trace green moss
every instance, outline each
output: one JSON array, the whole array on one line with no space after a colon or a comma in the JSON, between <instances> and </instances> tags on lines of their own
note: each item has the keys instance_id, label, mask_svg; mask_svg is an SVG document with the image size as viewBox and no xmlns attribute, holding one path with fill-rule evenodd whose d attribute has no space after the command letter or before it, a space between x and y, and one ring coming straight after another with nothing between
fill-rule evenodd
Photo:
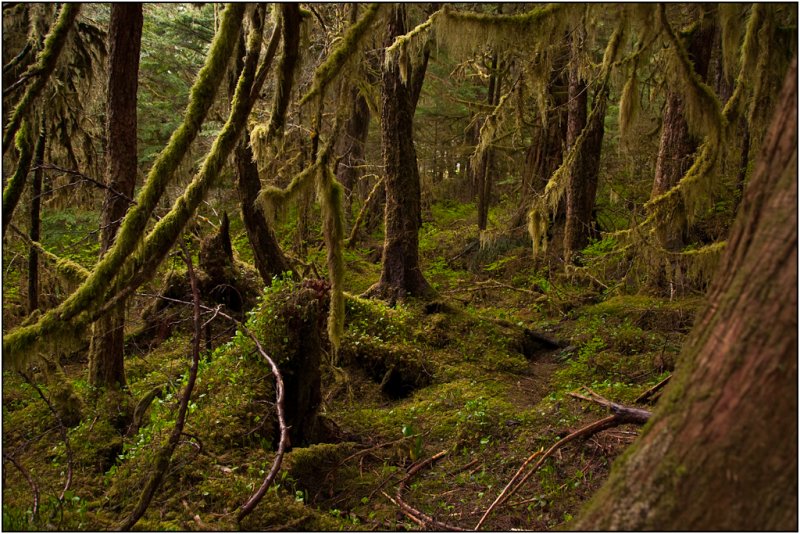
<instances>
[{"instance_id":1,"label":"green moss","mask_svg":"<svg viewBox=\"0 0 800 534\"><path fill-rule=\"evenodd\" d=\"M16 169L3 191L2 206L2 232L4 237L8 228L14 211L24 190L33 156L33 141L29 122L25 121L15 136L15 147L18 153L19 159Z\"/></svg>"},{"instance_id":2,"label":"green moss","mask_svg":"<svg viewBox=\"0 0 800 534\"><path fill-rule=\"evenodd\" d=\"M24 330L17 329L3 336L4 351L13 353L21 361L40 339L58 337L62 332L82 327L73 320L80 314L91 308L100 306L107 297L105 293L115 276L127 270L122 265L139 244L148 220L192 142L196 138L203 120L214 100L218 86L227 68L228 60L235 46L241 27L245 5L232 3L224 12L219 31L211 46L206 63L199 73L191 92L190 101L183 123L173 134L169 142L152 167L143 187L122 223L113 246L103 257L83 284L59 306L49 311L34 325L28 327ZM164 248L170 237L158 235L149 243ZM178 229L173 217L163 224ZM224 158L218 158L218 168L224 162ZM167 251L163 250L156 265ZM192 192L197 196L196 186Z\"/></svg>"},{"instance_id":3,"label":"green moss","mask_svg":"<svg viewBox=\"0 0 800 534\"><path fill-rule=\"evenodd\" d=\"M66 3L61 8L58 19L44 41L43 47L37 56L36 63L24 74L33 77L33 80L11 114L4 132L2 141L4 154L14 138L23 120L30 110L32 105L47 83L54 69L65 44L68 36L80 11L81 3Z\"/></svg>"},{"instance_id":4,"label":"green moss","mask_svg":"<svg viewBox=\"0 0 800 534\"><path fill-rule=\"evenodd\" d=\"M338 45L328 56L322 64L315 70L311 88L300 100L301 106L313 98L324 96L325 89L342 71L344 66L355 54L359 45L381 9L381 4L377 3L368 4L366 9L357 22L348 28Z\"/></svg>"}]
</instances>

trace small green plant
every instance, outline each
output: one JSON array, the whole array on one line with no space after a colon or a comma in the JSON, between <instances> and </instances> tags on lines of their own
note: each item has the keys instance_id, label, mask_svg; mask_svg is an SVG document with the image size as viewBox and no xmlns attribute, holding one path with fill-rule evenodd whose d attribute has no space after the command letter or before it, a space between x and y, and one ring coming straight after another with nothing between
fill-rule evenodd
<instances>
[{"instance_id":1,"label":"small green plant","mask_svg":"<svg viewBox=\"0 0 800 534\"><path fill-rule=\"evenodd\" d=\"M423 443L422 436L416 432L412 425L408 424L402 427L402 435L406 438L414 438L409 447L409 456L412 461L415 461L422 457L423 449Z\"/></svg>"}]
</instances>

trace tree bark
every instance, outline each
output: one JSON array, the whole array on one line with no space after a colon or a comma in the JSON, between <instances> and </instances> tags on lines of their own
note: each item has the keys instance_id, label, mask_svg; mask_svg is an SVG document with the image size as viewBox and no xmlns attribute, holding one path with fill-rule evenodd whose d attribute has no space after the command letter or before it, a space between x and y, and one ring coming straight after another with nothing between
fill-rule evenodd
<instances>
[{"instance_id":1,"label":"tree bark","mask_svg":"<svg viewBox=\"0 0 800 534\"><path fill-rule=\"evenodd\" d=\"M566 194L566 222L563 242L564 258L566 263L571 262L575 252L579 251L587 245L591 234L594 220L593 213L597 187L608 89L604 87L599 88L594 98L593 107L597 109L593 116L591 123L587 123L588 86L580 74L576 55L583 46L583 31L576 31L573 37L572 50L573 58L569 70L567 141L567 149L571 151L579 136L585 131L585 138L577 154L569 176Z\"/></svg>"},{"instance_id":2,"label":"tree bark","mask_svg":"<svg viewBox=\"0 0 800 534\"><path fill-rule=\"evenodd\" d=\"M709 303L686 342L679 367L645 432L613 469L609 480L592 500L575 526L576 530L778 530L797 531L798 474L797 275L797 56L786 76L783 91L723 257L709 293Z\"/></svg>"},{"instance_id":3,"label":"tree bark","mask_svg":"<svg viewBox=\"0 0 800 534\"><path fill-rule=\"evenodd\" d=\"M109 26L109 62L107 119L106 180L109 188L106 192L103 205L101 239L101 257L111 248L122 220L129 209L129 200L111 191L117 191L129 198L133 197L137 173L137 104L138 74L143 18L141 2L140 3L113 4ZM124 387L126 383L123 357L124 345L125 303L123 300L115 309L94 324L90 350L89 371L89 383L95 387L115 389Z\"/></svg>"},{"instance_id":4,"label":"tree bark","mask_svg":"<svg viewBox=\"0 0 800 534\"><path fill-rule=\"evenodd\" d=\"M41 167L44 161L44 156L46 141L46 132L44 118L40 122L40 130L34 152L34 170L32 186L30 209L30 221L29 236L32 241L39 242L41 238L41 218L40 214L41 204L43 171ZM39 296L40 292L39 281L39 260L38 251L32 246L29 251L28 264L28 314L39 308Z\"/></svg>"},{"instance_id":5,"label":"tree bark","mask_svg":"<svg viewBox=\"0 0 800 534\"><path fill-rule=\"evenodd\" d=\"M413 137L414 96L411 87L416 86L412 80L421 86L422 72L413 72L409 65L409 85L402 82L398 64L383 66L381 83L382 93L382 115L381 126L386 195L385 216L385 236L383 252L381 277L378 283L368 290L367 294L392 301L409 296L425 297L431 294L433 290L425 279L419 266L418 232L421 225L421 201L420 180ZM389 18L385 46L390 45L396 37L405 34L405 6L401 4L392 8Z\"/></svg>"},{"instance_id":6,"label":"tree bark","mask_svg":"<svg viewBox=\"0 0 800 534\"><path fill-rule=\"evenodd\" d=\"M679 92L670 89L667 93L659 151L656 163L651 199L660 196L676 185L692 164L698 141L689 132L685 117L684 104ZM696 73L705 80L707 76L714 40L715 26L708 12L702 12L700 25L689 38L687 49ZM684 244L685 227L679 234L673 234L662 231L657 232L661 245L668 250L680 250Z\"/></svg>"},{"instance_id":7,"label":"tree bark","mask_svg":"<svg viewBox=\"0 0 800 534\"><path fill-rule=\"evenodd\" d=\"M261 189L261 185L257 165L254 161L248 133L235 150L235 159L238 178L238 189L242 212L242 216L247 235L253 250L255 265L262 279L267 286L271 285L273 277L287 271L292 270L283 252L271 227L262 212L256 207L255 202Z\"/></svg>"}]
</instances>

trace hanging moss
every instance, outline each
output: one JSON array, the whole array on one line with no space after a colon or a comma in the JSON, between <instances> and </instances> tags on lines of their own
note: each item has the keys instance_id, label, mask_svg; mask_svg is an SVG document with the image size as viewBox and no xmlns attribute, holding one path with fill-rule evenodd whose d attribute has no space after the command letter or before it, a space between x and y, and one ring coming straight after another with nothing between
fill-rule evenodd
<instances>
[{"instance_id":1,"label":"hanging moss","mask_svg":"<svg viewBox=\"0 0 800 534\"><path fill-rule=\"evenodd\" d=\"M8 182L3 192L2 205L2 234L4 238L14 211L21 197L25 187L33 156L33 141L29 121L25 120L15 137L15 147L18 153L19 157L17 168L14 174Z\"/></svg>"},{"instance_id":2,"label":"hanging moss","mask_svg":"<svg viewBox=\"0 0 800 534\"><path fill-rule=\"evenodd\" d=\"M381 9L381 5L377 3L368 5L363 14L356 23L349 27L338 45L315 71L312 86L299 102L301 106L313 98L323 95L329 83L341 72L344 65L356 52L360 43Z\"/></svg>"},{"instance_id":3,"label":"hanging moss","mask_svg":"<svg viewBox=\"0 0 800 534\"><path fill-rule=\"evenodd\" d=\"M690 131L696 135L707 136L718 143L721 139L724 122L720 101L710 86L704 82L694 69L686 48L672 28L666 16L666 8L664 4L659 4L659 13L662 26L670 41L672 52L669 56L669 80L681 95L684 106L684 115Z\"/></svg>"},{"instance_id":4,"label":"hanging moss","mask_svg":"<svg viewBox=\"0 0 800 534\"><path fill-rule=\"evenodd\" d=\"M57 331L74 331L80 321L74 321L78 315L92 307L98 307L106 297L106 291L122 268L123 263L139 244L149 218L190 145L197 135L206 113L213 103L219 83L224 75L240 31L245 8L244 4L231 4L225 9L219 31L212 44L205 65L201 70L191 92L189 105L182 124L173 134L169 142L154 164L142 189L137 197L137 203L131 207L118 232L114 245L100 261L85 282L59 306L49 311L35 324L25 329L16 329L4 336L3 341L4 350L13 347L15 357L22 360L29 349L39 340L58 335ZM89 320L85 315L83 321Z\"/></svg>"},{"instance_id":5,"label":"hanging moss","mask_svg":"<svg viewBox=\"0 0 800 534\"><path fill-rule=\"evenodd\" d=\"M89 271L79 264L68 258L64 257L60 257L46 250L39 242L31 240L26 234L13 227L18 236L30 247L33 248L55 267L56 273L65 281L72 284L80 284L90 275Z\"/></svg>"},{"instance_id":6,"label":"hanging moss","mask_svg":"<svg viewBox=\"0 0 800 534\"><path fill-rule=\"evenodd\" d=\"M4 154L14 138L24 118L48 81L51 74L54 70L69 33L81 8L81 3L64 3L62 7L57 21L45 39L43 47L35 63L24 75L33 77L33 80L11 114L2 141Z\"/></svg>"},{"instance_id":7,"label":"hanging moss","mask_svg":"<svg viewBox=\"0 0 800 534\"><path fill-rule=\"evenodd\" d=\"M721 35L721 49L723 72L726 77L732 76L736 71L740 58L740 45L744 32L745 27L744 22L744 13L747 8L747 4L729 3L721 3L719 6L719 23Z\"/></svg>"},{"instance_id":8,"label":"hanging moss","mask_svg":"<svg viewBox=\"0 0 800 534\"><path fill-rule=\"evenodd\" d=\"M187 187L183 195L178 198L169 212L160 220L146 237L142 246L122 267L116 278L111 294L115 294L132 285L138 286L153 275L182 232L216 178L220 175L230 153L238 141L254 102L250 97L254 88L254 80L263 31L263 27L253 27L248 44L248 53L234 94L229 117L213 144L200 169Z\"/></svg>"},{"instance_id":9,"label":"hanging moss","mask_svg":"<svg viewBox=\"0 0 800 534\"><path fill-rule=\"evenodd\" d=\"M258 205L269 219L274 220L277 212L288 203L293 201L303 194L311 190L315 183L315 178L320 166L319 162L315 162L293 177L288 186L283 189L273 186L267 186L262 190L257 199Z\"/></svg>"},{"instance_id":10,"label":"hanging moss","mask_svg":"<svg viewBox=\"0 0 800 534\"><path fill-rule=\"evenodd\" d=\"M433 21L437 41L445 45L457 55L472 54L474 50L486 47L500 51L512 48L519 48L521 43L534 48L543 43L551 44L562 38L564 29L572 23L572 17L579 11L574 4L550 3L523 13L510 15L500 15L458 11L445 4Z\"/></svg>"},{"instance_id":11,"label":"hanging moss","mask_svg":"<svg viewBox=\"0 0 800 534\"><path fill-rule=\"evenodd\" d=\"M596 120L597 113L605 112L606 101L608 96L608 84L614 62L618 53L623 31L621 24L610 37L604 55L604 59L601 65L596 98L594 105L586 121L586 125L568 152L559 168L555 171L545 187L543 194L534 198L528 214L528 230L533 242L533 255L546 251L547 245L547 232L549 215L556 213L558 206L566 191L569 176L584 143L591 133L589 128Z\"/></svg>"},{"instance_id":12,"label":"hanging moss","mask_svg":"<svg viewBox=\"0 0 800 534\"><path fill-rule=\"evenodd\" d=\"M323 230L327 251L327 261L331 287L331 298L328 323L328 333L333 351L332 364L336 366L338 351L344 331L344 297L343 292L344 270L343 250L344 230L344 212L342 202L345 188L336 180L330 165L324 165L321 179L319 196L323 211Z\"/></svg>"}]
</instances>

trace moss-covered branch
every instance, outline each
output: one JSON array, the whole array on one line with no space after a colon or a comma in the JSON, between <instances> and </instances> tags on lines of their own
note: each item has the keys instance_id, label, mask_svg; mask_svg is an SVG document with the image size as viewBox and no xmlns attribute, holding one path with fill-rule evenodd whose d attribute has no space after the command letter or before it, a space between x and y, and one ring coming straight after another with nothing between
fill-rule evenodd
<instances>
[{"instance_id":1,"label":"moss-covered branch","mask_svg":"<svg viewBox=\"0 0 800 534\"><path fill-rule=\"evenodd\" d=\"M381 9L381 4L373 3L368 5L363 14L356 23L349 27L338 46L332 51L326 59L315 71L311 89L301 98L300 105L304 104L313 98L323 94L328 85L338 75L345 64L353 55L362 39Z\"/></svg>"},{"instance_id":2,"label":"moss-covered branch","mask_svg":"<svg viewBox=\"0 0 800 534\"><path fill-rule=\"evenodd\" d=\"M66 282L71 283L78 284L82 282L90 275L89 271L79 264L68 258L58 256L45 249L41 243L33 240L13 224L9 226L28 246L34 249L44 257L49 262L54 265L56 271Z\"/></svg>"},{"instance_id":3,"label":"moss-covered branch","mask_svg":"<svg viewBox=\"0 0 800 534\"><path fill-rule=\"evenodd\" d=\"M177 199L169 212L158 222L145 239L141 249L126 262L115 280L113 288L106 296L106 301L130 287L137 287L154 275L156 270L180 236L189 220L205 197L209 189L221 172L229 156L239 139L254 103L250 95L257 94L260 88L254 86L256 72L263 34L264 8L260 6L253 18L244 64L232 101L230 114L220 133L214 142L200 169L187 187L183 195Z\"/></svg>"},{"instance_id":4,"label":"moss-covered branch","mask_svg":"<svg viewBox=\"0 0 800 534\"><path fill-rule=\"evenodd\" d=\"M25 120L15 136L15 145L19 155L19 159L16 171L9 180L3 192L2 203L2 235L4 238L14 211L24 190L33 157L33 148L30 124Z\"/></svg>"},{"instance_id":5,"label":"moss-covered branch","mask_svg":"<svg viewBox=\"0 0 800 534\"><path fill-rule=\"evenodd\" d=\"M19 128L23 119L29 111L33 103L45 86L58 61L69 33L73 26L74 22L80 11L81 3L63 3L56 23L45 39L43 48L37 56L36 62L28 72L35 77L11 114L4 132L2 142L4 156Z\"/></svg>"},{"instance_id":6,"label":"moss-covered branch","mask_svg":"<svg viewBox=\"0 0 800 534\"><path fill-rule=\"evenodd\" d=\"M119 272L123 264L140 242L149 218L179 165L199 131L206 114L214 101L219 84L224 76L230 58L242 27L242 19L246 6L242 4L230 4L224 11L219 30L212 44L205 64L199 73L191 92L189 104L182 124L173 134L168 144L156 160L137 198L137 204L131 207L120 228L114 245L100 261L85 282L59 306L47 312L35 324L18 328L5 335L3 339L3 350L12 362L21 362L35 344L51 336L57 337L78 331L74 320L80 313L101 305L112 282ZM84 324L89 320L85 313L81 320Z\"/></svg>"}]
</instances>

